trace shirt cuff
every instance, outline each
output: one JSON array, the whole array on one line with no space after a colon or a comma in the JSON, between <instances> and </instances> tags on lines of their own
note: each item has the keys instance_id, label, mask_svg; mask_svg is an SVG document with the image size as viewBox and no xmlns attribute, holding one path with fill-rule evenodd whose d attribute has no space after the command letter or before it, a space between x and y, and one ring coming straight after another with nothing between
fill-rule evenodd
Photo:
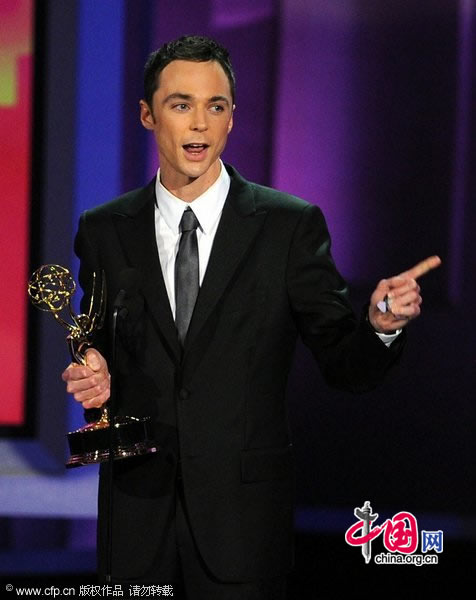
<instances>
[{"instance_id":1,"label":"shirt cuff","mask_svg":"<svg viewBox=\"0 0 476 600\"><path fill-rule=\"evenodd\" d=\"M376 332L375 333L386 346L389 347L396 339L400 334L402 331L402 329L397 329L394 333L390 334L387 334Z\"/></svg>"}]
</instances>

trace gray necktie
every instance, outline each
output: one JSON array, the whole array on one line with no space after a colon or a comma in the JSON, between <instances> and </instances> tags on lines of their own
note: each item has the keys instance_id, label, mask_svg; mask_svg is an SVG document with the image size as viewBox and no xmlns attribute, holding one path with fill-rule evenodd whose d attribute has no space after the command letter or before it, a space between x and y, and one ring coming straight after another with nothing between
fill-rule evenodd
<instances>
[{"instance_id":1,"label":"gray necktie","mask_svg":"<svg viewBox=\"0 0 476 600\"><path fill-rule=\"evenodd\" d=\"M175 263L175 277L176 325L179 341L183 346L198 294L199 288L199 260L196 228L200 225L193 211L188 207L184 212L180 223L181 237Z\"/></svg>"}]
</instances>

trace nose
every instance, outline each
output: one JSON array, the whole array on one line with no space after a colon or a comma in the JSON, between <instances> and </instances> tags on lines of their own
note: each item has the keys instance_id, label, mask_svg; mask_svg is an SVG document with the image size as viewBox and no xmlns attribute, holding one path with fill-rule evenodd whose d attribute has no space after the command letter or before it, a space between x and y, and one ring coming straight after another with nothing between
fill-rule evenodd
<instances>
[{"instance_id":1,"label":"nose","mask_svg":"<svg viewBox=\"0 0 476 600\"><path fill-rule=\"evenodd\" d=\"M195 131L200 131L200 132L204 131L208 128L206 116L206 110L202 108L198 107L192 112L192 119L190 124L190 128Z\"/></svg>"}]
</instances>

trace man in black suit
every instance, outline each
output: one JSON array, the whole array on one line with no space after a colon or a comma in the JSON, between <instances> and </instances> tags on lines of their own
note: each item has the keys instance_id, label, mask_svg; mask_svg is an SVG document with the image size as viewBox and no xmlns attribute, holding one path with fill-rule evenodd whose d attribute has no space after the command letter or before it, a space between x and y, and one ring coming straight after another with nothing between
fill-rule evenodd
<instances>
[{"instance_id":1,"label":"man in black suit","mask_svg":"<svg viewBox=\"0 0 476 600\"><path fill-rule=\"evenodd\" d=\"M75 249L81 260L80 279L87 303L93 271L105 270L110 304L124 284L124 274L134 269L137 277L128 299L129 314L119 337L116 389L119 414L153 417L160 452L114 463L114 503L112 573L115 581L183 583L189 599L285 598L285 576L292 564L293 457L284 393L297 335L303 336L329 384L360 393L375 386L398 357L403 344L402 328L420 312L421 299L416 278L440 262L435 256L399 276L380 281L360 319L356 319L348 302L346 286L331 258L329 234L320 209L299 199L249 182L219 160L233 123L235 81L227 51L208 38L189 37L170 42L149 57L145 77L145 98L140 103L140 122L156 136L160 165L159 175L149 185L82 214ZM68 390L89 413L109 399L109 339L104 334L87 354L88 366L69 366L63 374ZM99 568L104 571L107 466L101 468L99 499Z\"/></svg>"}]
</instances>

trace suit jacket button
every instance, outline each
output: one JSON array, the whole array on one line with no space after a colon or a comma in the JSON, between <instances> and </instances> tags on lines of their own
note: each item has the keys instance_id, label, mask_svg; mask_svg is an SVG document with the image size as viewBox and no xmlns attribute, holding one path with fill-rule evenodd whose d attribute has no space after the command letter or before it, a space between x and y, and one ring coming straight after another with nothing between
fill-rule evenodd
<instances>
[{"instance_id":1,"label":"suit jacket button","mask_svg":"<svg viewBox=\"0 0 476 600\"><path fill-rule=\"evenodd\" d=\"M189 395L189 391L187 389L183 388L182 388L179 393L179 397L181 400L185 400L188 399Z\"/></svg>"}]
</instances>

